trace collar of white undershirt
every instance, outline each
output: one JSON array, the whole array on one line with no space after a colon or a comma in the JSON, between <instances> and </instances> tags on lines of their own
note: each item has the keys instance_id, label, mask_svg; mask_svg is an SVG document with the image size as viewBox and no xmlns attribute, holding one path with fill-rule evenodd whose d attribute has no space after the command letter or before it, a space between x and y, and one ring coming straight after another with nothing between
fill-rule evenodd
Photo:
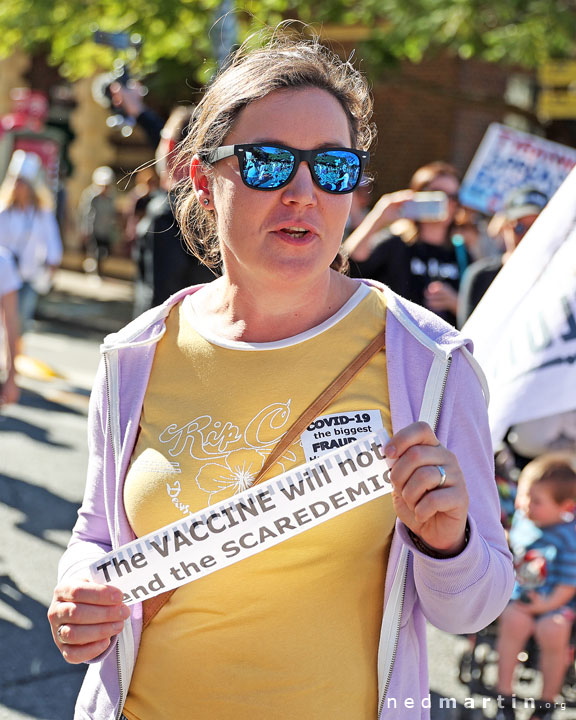
<instances>
[{"instance_id":1,"label":"collar of white undershirt","mask_svg":"<svg viewBox=\"0 0 576 720\"><path fill-rule=\"evenodd\" d=\"M203 288L192 294L185 297L183 304L184 317L199 335L211 343L224 348L240 350L269 350L285 348L308 340L324 332L334 326L356 308L360 303L370 292L370 287L360 282L358 288L350 298L336 313L320 324L306 331L291 337L272 342L256 343L232 340L215 334L208 324L204 324L202 314L199 310L199 302L198 295L204 292Z\"/></svg>"}]
</instances>

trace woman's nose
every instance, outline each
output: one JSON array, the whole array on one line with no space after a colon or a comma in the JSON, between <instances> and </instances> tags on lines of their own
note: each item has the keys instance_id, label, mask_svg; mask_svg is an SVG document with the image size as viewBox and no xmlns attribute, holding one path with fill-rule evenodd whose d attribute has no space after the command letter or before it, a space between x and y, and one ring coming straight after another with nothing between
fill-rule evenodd
<instances>
[{"instance_id":1,"label":"woman's nose","mask_svg":"<svg viewBox=\"0 0 576 720\"><path fill-rule=\"evenodd\" d=\"M311 171L307 162L302 161L290 183L284 188L283 199L286 202L296 202L304 204L316 204L318 189L312 177Z\"/></svg>"}]
</instances>

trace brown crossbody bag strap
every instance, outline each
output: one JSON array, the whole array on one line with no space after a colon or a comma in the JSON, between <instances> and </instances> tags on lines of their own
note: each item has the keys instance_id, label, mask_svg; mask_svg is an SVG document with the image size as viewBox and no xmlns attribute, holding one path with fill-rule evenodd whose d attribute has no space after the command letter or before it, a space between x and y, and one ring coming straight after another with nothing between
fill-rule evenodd
<instances>
[{"instance_id":1,"label":"brown crossbody bag strap","mask_svg":"<svg viewBox=\"0 0 576 720\"><path fill-rule=\"evenodd\" d=\"M305 410L282 437L266 460L254 481L251 487L263 481L267 472L282 455L285 451L342 391L367 363L381 350L385 347L385 330L382 330L354 359L343 371ZM153 618L170 598L177 588L176 588L151 598L143 601L143 631L147 627Z\"/></svg>"}]
</instances>

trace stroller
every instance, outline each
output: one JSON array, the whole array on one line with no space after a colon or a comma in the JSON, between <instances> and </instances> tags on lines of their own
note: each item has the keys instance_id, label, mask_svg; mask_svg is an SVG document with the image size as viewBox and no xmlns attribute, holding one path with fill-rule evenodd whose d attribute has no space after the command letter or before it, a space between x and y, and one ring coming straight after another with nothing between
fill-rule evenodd
<instances>
[{"instance_id":1,"label":"stroller","mask_svg":"<svg viewBox=\"0 0 576 720\"><path fill-rule=\"evenodd\" d=\"M498 653L497 655L498 619L487 627L474 634L467 636L469 644L460 657L458 665L458 676L461 683L468 687L470 695L497 697L499 693L497 687ZM506 531L510 529L515 500L518 472L512 454L505 448L496 457L496 481L500 498L502 523ZM518 658L517 680L521 688L526 690L527 695L516 693L516 698L520 700L534 695L531 689L538 679L539 671L538 646L532 636ZM576 707L576 667L575 663L576 625L573 625L570 647L571 656L561 691L566 707ZM525 586L528 590L532 583L538 586L542 569L539 556L531 558L527 552L522 565L516 569L523 578Z\"/></svg>"}]
</instances>

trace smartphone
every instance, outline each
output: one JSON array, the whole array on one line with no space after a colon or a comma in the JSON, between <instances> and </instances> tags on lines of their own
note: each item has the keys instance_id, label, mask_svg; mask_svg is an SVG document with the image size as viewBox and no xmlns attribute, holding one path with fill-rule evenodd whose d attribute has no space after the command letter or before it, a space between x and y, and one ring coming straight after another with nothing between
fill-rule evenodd
<instances>
[{"instance_id":1,"label":"smartphone","mask_svg":"<svg viewBox=\"0 0 576 720\"><path fill-rule=\"evenodd\" d=\"M418 221L425 221L432 222L445 220L448 216L448 197L443 191L431 191L427 192L420 192L414 193L413 199L403 202L401 213L402 217Z\"/></svg>"}]
</instances>

